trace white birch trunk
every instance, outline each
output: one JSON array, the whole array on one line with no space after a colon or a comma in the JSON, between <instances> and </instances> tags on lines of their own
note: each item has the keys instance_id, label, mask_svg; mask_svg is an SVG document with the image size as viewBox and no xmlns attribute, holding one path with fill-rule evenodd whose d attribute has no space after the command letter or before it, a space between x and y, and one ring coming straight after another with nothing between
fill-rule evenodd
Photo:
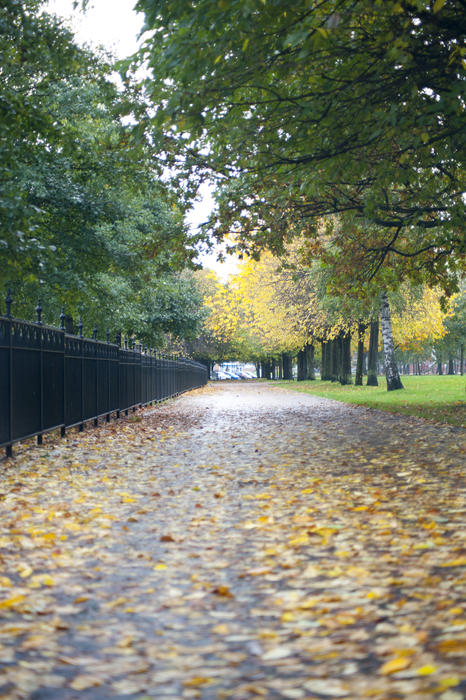
<instances>
[{"instance_id":1,"label":"white birch trunk","mask_svg":"<svg viewBox=\"0 0 466 700\"><path fill-rule=\"evenodd\" d=\"M384 291L381 296L381 307L380 312L382 337L384 356L384 368L387 384L387 390L390 391L404 388L400 378L394 355L394 346L389 303L386 293Z\"/></svg>"}]
</instances>

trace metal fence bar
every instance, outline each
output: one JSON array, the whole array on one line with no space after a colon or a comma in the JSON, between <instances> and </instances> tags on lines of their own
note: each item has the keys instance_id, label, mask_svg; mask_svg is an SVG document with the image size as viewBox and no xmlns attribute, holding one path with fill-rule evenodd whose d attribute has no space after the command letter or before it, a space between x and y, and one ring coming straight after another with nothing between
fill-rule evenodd
<instances>
[{"instance_id":1,"label":"metal fence bar","mask_svg":"<svg viewBox=\"0 0 466 700\"><path fill-rule=\"evenodd\" d=\"M67 428L77 426L82 430L84 423L92 420L96 425L100 416L109 420L112 412L118 417L122 412L166 399L207 383L207 372L204 365L184 358L175 359L171 356L166 357L133 344L129 347L97 340L95 330L93 340L82 336L82 321L78 326L78 335L67 334L62 323L60 328L43 325L40 316L42 310L39 302L37 311L38 319L36 324L12 318L7 304L7 316L0 316L0 448L5 448L7 456L11 456L13 443L36 436L40 445L44 433L59 428L63 437Z\"/></svg>"}]
</instances>

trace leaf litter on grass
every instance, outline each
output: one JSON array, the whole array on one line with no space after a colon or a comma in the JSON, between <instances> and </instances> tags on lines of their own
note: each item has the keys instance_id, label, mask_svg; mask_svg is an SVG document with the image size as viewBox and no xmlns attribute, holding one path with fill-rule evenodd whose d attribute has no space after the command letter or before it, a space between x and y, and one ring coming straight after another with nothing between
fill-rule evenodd
<instances>
[{"instance_id":1,"label":"leaf litter on grass","mask_svg":"<svg viewBox=\"0 0 466 700\"><path fill-rule=\"evenodd\" d=\"M410 419L379 414L309 396L238 384L200 390L156 409L144 409L138 422L126 420L47 444L4 463L0 483L0 665L0 697L15 699L186 698L247 700L251 698L434 698L458 700L466 693L462 661L466 650L464 484L461 463L463 432Z\"/></svg>"}]
</instances>

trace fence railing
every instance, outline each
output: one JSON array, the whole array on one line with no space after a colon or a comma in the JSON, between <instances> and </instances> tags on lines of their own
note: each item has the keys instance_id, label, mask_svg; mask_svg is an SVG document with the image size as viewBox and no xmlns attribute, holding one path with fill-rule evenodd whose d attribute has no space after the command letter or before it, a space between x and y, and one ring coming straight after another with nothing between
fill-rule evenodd
<instances>
[{"instance_id":1,"label":"fence railing","mask_svg":"<svg viewBox=\"0 0 466 700\"><path fill-rule=\"evenodd\" d=\"M93 420L96 425L103 416L108 422L113 412L118 418L121 412L176 396L181 393L204 385L207 381L207 367L189 359L167 357L141 346L130 348L66 333L64 329L19 320L8 316L0 316L0 447L5 447L7 456L12 455L12 445L16 442L35 436L42 442L42 433L58 428L63 436L67 427L79 426L81 430L84 423Z\"/></svg>"}]
</instances>

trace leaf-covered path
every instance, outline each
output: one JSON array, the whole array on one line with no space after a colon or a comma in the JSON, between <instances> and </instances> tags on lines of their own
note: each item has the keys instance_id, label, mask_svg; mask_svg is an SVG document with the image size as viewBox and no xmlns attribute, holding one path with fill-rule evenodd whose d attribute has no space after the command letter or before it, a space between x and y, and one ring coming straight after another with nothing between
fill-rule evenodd
<instances>
[{"instance_id":1,"label":"leaf-covered path","mask_svg":"<svg viewBox=\"0 0 466 700\"><path fill-rule=\"evenodd\" d=\"M466 694L463 660L466 649L464 489L461 472L463 432L457 429L358 408L253 382L211 386L122 420L26 451L1 465L0 698L45 700L166 699L198 698L216 700L347 698L461 700Z\"/></svg>"}]
</instances>

